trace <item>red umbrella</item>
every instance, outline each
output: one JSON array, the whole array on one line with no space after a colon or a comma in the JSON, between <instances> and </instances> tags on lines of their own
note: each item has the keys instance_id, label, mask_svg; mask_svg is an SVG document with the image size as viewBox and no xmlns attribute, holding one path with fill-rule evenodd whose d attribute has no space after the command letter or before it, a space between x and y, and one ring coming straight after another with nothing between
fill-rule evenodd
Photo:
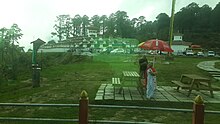
<instances>
[{"instance_id":1,"label":"red umbrella","mask_svg":"<svg viewBox=\"0 0 220 124\"><path fill-rule=\"evenodd\" d=\"M145 42L139 44L138 46L143 49L148 50L156 50L168 52L173 52L173 51L168 44L164 41L156 39L151 39L153 40L149 40Z\"/></svg>"}]
</instances>

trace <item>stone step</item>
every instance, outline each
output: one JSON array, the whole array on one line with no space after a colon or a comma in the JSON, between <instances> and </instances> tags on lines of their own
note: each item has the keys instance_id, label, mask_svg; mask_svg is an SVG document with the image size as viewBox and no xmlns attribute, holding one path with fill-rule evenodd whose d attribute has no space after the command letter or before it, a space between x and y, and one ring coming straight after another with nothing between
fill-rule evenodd
<instances>
[{"instance_id":1,"label":"stone step","mask_svg":"<svg viewBox=\"0 0 220 124\"><path fill-rule=\"evenodd\" d=\"M212 75L212 77L220 77L220 73L219 75Z\"/></svg>"},{"instance_id":2,"label":"stone step","mask_svg":"<svg viewBox=\"0 0 220 124\"><path fill-rule=\"evenodd\" d=\"M220 74L220 72L209 72L207 73L214 74Z\"/></svg>"},{"instance_id":3,"label":"stone step","mask_svg":"<svg viewBox=\"0 0 220 124\"><path fill-rule=\"evenodd\" d=\"M220 80L220 77L212 77L215 78L213 79Z\"/></svg>"},{"instance_id":4,"label":"stone step","mask_svg":"<svg viewBox=\"0 0 220 124\"><path fill-rule=\"evenodd\" d=\"M208 70L209 73L220 73L220 71L216 70Z\"/></svg>"}]
</instances>

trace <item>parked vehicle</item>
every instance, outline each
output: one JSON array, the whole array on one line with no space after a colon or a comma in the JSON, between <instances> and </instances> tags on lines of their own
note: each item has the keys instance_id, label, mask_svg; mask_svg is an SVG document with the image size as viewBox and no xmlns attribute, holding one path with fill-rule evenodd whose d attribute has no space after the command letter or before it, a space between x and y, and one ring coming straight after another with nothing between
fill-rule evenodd
<instances>
[{"instance_id":1,"label":"parked vehicle","mask_svg":"<svg viewBox=\"0 0 220 124\"><path fill-rule=\"evenodd\" d=\"M181 56L185 55L184 54L184 52L180 51L179 50L176 54L176 55Z\"/></svg>"},{"instance_id":2,"label":"parked vehicle","mask_svg":"<svg viewBox=\"0 0 220 124\"><path fill-rule=\"evenodd\" d=\"M92 56L94 55L90 52L82 52L81 55L88 56Z\"/></svg>"},{"instance_id":3,"label":"parked vehicle","mask_svg":"<svg viewBox=\"0 0 220 124\"><path fill-rule=\"evenodd\" d=\"M214 57L215 56L215 52L213 51L208 51L208 54L206 54L210 57Z\"/></svg>"},{"instance_id":4,"label":"parked vehicle","mask_svg":"<svg viewBox=\"0 0 220 124\"><path fill-rule=\"evenodd\" d=\"M199 52L198 51L197 56L202 57L204 57L204 53L203 52Z\"/></svg>"},{"instance_id":5,"label":"parked vehicle","mask_svg":"<svg viewBox=\"0 0 220 124\"><path fill-rule=\"evenodd\" d=\"M118 48L113 50L109 53L116 54L120 54L125 53L125 50L121 48Z\"/></svg>"},{"instance_id":6,"label":"parked vehicle","mask_svg":"<svg viewBox=\"0 0 220 124\"><path fill-rule=\"evenodd\" d=\"M194 54L192 50L186 50L186 55L189 56L193 56Z\"/></svg>"}]
</instances>

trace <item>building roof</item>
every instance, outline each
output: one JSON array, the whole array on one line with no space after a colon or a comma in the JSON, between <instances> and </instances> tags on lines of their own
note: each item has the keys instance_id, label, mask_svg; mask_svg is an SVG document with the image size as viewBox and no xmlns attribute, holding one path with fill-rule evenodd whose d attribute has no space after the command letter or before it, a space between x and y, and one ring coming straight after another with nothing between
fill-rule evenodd
<instances>
[{"instance_id":1,"label":"building roof","mask_svg":"<svg viewBox=\"0 0 220 124\"><path fill-rule=\"evenodd\" d=\"M99 28L97 27L89 26L91 27L87 27L87 29L92 30L99 30Z\"/></svg>"},{"instance_id":2,"label":"building roof","mask_svg":"<svg viewBox=\"0 0 220 124\"><path fill-rule=\"evenodd\" d=\"M172 42L172 45L178 45L189 46L193 43L191 42L187 42L184 41L180 42Z\"/></svg>"},{"instance_id":3,"label":"building roof","mask_svg":"<svg viewBox=\"0 0 220 124\"><path fill-rule=\"evenodd\" d=\"M30 42L33 43L37 43L41 44L46 43L44 41L39 38L37 40Z\"/></svg>"},{"instance_id":4,"label":"building roof","mask_svg":"<svg viewBox=\"0 0 220 124\"><path fill-rule=\"evenodd\" d=\"M201 48L201 46L199 45L191 45L191 48Z\"/></svg>"},{"instance_id":5,"label":"building roof","mask_svg":"<svg viewBox=\"0 0 220 124\"><path fill-rule=\"evenodd\" d=\"M173 36L183 36L183 34L181 33L174 33Z\"/></svg>"}]
</instances>

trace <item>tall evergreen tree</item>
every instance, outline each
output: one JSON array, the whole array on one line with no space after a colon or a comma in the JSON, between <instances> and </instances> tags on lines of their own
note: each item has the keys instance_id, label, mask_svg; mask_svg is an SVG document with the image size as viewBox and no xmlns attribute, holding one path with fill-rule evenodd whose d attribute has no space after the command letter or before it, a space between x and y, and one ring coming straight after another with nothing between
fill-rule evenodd
<instances>
[{"instance_id":1,"label":"tall evergreen tree","mask_svg":"<svg viewBox=\"0 0 220 124\"><path fill-rule=\"evenodd\" d=\"M58 43L59 42L60 42L64 39L62 38L67 38L69 36L70 30L71 29L70 26L70 15L59 15L58 17L57 15L57 20L55 21L59 24L55 24L54 27L56 32L52 32L52 34L57 36L59 39Z\"/></svg>"},{"instance_id":2,"label":"tall evergreen tree","mask_svg":"<svg viewBox=\"0 0 220 124\"><path fill-rule=\"evenodd\" d=\"M84 36L88 35L86 33L86 28L89 24L89 20L90 21L88 16L86 15L85 14L82 18L82 26L83 36Z\"/></svg>"},{"instance_id":3,"label":"tall evergreen tree","mask_svg":"<svg viewBox=\"0 0 220 124\"><path fill-rule=\"evenodd\" d=\"M220 25L219 21L220 17L220 1L213 10L212 13L211 18L211 22L212 30L216 32L220 32Z\"/></svg>"}]
</instances>

